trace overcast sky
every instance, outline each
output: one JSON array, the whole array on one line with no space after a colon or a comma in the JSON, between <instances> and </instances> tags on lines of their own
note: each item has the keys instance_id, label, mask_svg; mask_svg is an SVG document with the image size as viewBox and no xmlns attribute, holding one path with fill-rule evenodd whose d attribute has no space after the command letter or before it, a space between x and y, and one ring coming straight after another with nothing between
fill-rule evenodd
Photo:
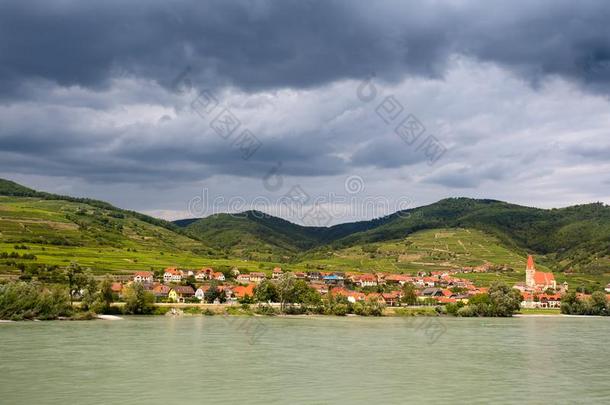
<instances>
[{"instance_id":1,"label":"overcast sky","mask_svg":"<svg viewBox=\"0 0 610 405\"><path fill-rule=\"evenodd\" d=\"M538 207L557 207L596 201L610 202L610 1L376 1L269 1L112 1L96 2L40 0L0 2L0 176L40 190L106 200L118 206L169 219L208 215L213 212L257 208L297 222L324 225L380 216L402 208L424 205L449 196L492 198ZM310 208L325 211L331 218L312 222L307 213ZM288 194L290 204L277 204Z\"/></svg>"}]
</instances>

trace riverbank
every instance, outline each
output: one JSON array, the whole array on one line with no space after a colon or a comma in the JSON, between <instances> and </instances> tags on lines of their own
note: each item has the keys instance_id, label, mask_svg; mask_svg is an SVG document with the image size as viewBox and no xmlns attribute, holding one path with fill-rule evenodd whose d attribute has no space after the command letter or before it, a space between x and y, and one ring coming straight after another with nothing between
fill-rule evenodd
<instances>
[{"instance_id":1,"label":"riverbank","mask_svg":"<svg viewBox=\"0 0 610 405\"><path fill-rule=\"evenodd\" d=\"M272 308L274 312L260 309L256 304L246 305L234 303L211 304L205 303L155 303L153 313L145 316L244 316L271 317L310 318L334 317L334 314L323 314L309 313L301 314L279 313L280 304L268 304L263 307ZM385 307L379 317L432 317L455 318L457 317L440 312L434 306L406 306L402 307ZM117 315L111 314L102 314L98 315L87 312L77 313L72 317L62 317L57 320L121 320L120 314L126 304L122 302L112 303L111 307L117 309ZM558 309L522 309L513 317L554 317L563 316ZM373 317L370 315L366 316L350 313L344 317ZM0 323L14 322L10 320L0 320ZM75 308L79 307L81 303L74 303Z\"/></svg>"}]
</instances>

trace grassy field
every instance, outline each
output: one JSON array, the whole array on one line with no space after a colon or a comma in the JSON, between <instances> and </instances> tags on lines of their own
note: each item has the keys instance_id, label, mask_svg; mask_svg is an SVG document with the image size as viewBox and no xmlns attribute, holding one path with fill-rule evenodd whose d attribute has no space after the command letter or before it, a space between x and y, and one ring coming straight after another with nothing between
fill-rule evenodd
<instances>
[{"instance_id":1,"label":"grassy field","mask_svg":"<svg viewBox=\"0 0 610 405\"><path fill-rule=\"evenodd\" d=\"M473 267L488 263L499 266L507 266L515 270L524 268L526 257L506 248L495 238L480 231L467 229L437 229L417 232L401 240L360 245L331 252L318 252L307 257L308 263L335 270L348 270L359 269L365 271L386 271L408 273L415 273L419 271L427 271L460 267Z\"/></svg>"},{"instance_id":2,"label":"grassy field","mask_svg":"<svg viewBox=\"0 0 610 405\"><path fill-rule=\"evenodd\" d=\"M228 265L248 269L258 269L259 263L220 257L202 242L187 237L129 216L118 216L113 212L73 202L28 198L0 197L0 252L34 254L38 260L0 260L0 271L9 274L19 272L14 266L7 265L7 262L28 263L39 263L64 266L74 261L85 267L90 267L94 273L119 272L131 272L137 270L146 270L170 266L193 267ZM16 250L15 246L27 245L28 250Z\"/></svg>"}]
</instances>

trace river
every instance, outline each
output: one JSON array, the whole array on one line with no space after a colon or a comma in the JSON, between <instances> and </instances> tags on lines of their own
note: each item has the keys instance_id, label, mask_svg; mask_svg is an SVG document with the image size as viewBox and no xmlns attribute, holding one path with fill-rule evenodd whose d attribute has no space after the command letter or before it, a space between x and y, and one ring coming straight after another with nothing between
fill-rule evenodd
<instances>
[{"instance_id":1,"label":"river","mask_svg":"<svg viewBox=\"0 0 610 405\"><path fill-rule=\"evenodd\" d=\"M536 317L506 319L406 318L264 318L215 316L211 317L129 317L120 321L30 322L0 324L0 403L8 405L27 404L207 404L230 403L255 404L303 404L502 403L610 403L610 318Z\"/></svg>"}]
</instances>

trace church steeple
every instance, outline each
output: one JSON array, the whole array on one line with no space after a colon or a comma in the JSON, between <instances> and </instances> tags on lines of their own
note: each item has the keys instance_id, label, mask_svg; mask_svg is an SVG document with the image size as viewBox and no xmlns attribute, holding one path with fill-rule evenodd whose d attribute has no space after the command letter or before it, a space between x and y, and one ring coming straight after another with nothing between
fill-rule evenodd
<instances>
[{"instance_id":1,"label":"church steeple","mask_svg":"<svg viewBox=\"0 0 610 405\"><path fill-rule=\"evenodd\" d=\"M536 271L535 268L534 260L532 255L528 255L528 257L526 269L526 285L529 287L534 287L535 283L534 279L534 275Z\"/></svg>"}]
</instances>

